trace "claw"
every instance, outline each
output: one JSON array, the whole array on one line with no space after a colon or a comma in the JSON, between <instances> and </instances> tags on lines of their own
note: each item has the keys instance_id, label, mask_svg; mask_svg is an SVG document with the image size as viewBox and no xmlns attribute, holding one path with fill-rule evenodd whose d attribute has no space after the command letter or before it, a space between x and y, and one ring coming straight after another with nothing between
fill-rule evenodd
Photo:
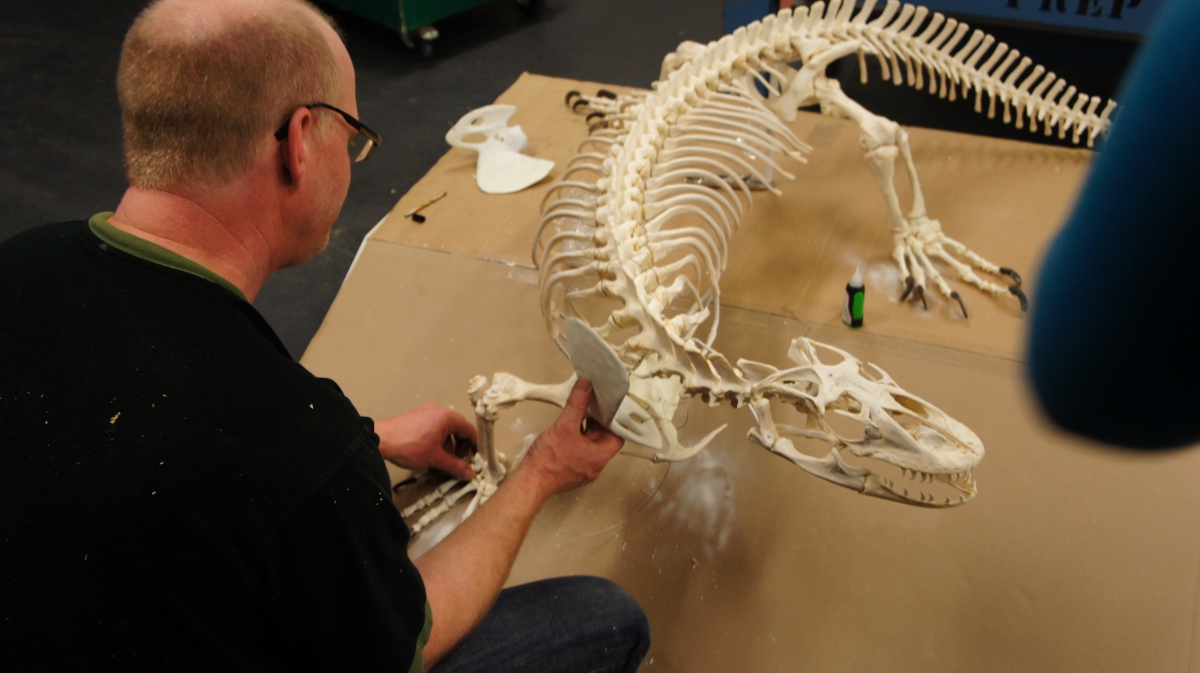
<instances>
[{"instance_id":1,"label":"claw","mask_svg":"<svg viewBox=\"0 0 1200 673\"><path fill-rule=\"evenodd\" d=\"M581 105L588 105L588 100L580 96L571 106L571 107L574 112L578 112L578 107Z\"/></svg>"},{"instance_id":2,"label":"claw","mask_svg":"<svg viewBox=\"0 0 1200 673\"><path fill-rule=\"evenodd\" d=\"M914 288L915 280L910 274L905 280L905 290L898 301L904 302L908 297Z\"/></svg>"},{"instance_id":3,"label":"claw","mask_svg":"<svg viewBox=\"0 0 1200 673\"><path fill-rule=\"evenodd\" d=\"M1001 267L998 271L1002 274L1010 276L1013 280L1017 288L1020 288L1022 285L1022 278L1017 272L1010 268L1005 267Z\"/></svg>"},{"instance_id":4,"label":"claw","mask_svg":"<svg viewBox=\"0 0 1200 673\"><path fill-rule=\"evenodd\" d=\"M915 290L916 296L919 297L925 310L928 310L928 307L925 295L923 290L923 286L918 286Z\"/></svg>"},{"instance_id":5,"label":"claw","mask_svg":"<svg viewBox=\"0 0 1200 673\"><path fill-rule=\"evenodd\" d=\"M1025 294L1018 286L1014 285L1009 287L1009 292L1016 296L1019 300L1022 312L1028 312L1028 300Z\"/></svg>"},{"instance_id":6,"label":"claw","mask_svg":"<svg viewBox=\"0 0 1200 673\"><path fill-rule=\"evenodd\" d=\"M597 129L604 128L609 128L609 122L603 119L590 125L588 131L589 135Z\"/></svg>"},{"instance_id":7,"label":"claw","mask_svg":"<svg viewBox=\"0 0 1200 673\"><path fill-rule=\"evenodd\" d=\"M611 99L615 99L619 96L617 94L611 91L604 89L599 89L596 95L600 97Z\"/></svg>"},{"instance_id":8,"label":"claw","mask_svg":"<svg viewBox=\"0 0 1200 673\"><path fill-rule=\"evenodd\" d=\"M571 105L571 100L573 96L578 97L582 97L582 94L576 90L572 90L567 92L565 99L566 104L569 106Z\"/></svg>"},{"instance_id":9,"label":"claw","mask_svg":"<svg viewBox=\"0 0 1200 673\"><path fill-rule=\"evenodd\" d=\"M586 118L586 122L591 122L594 117L598 117L602 119L606 117L605 113L596 111L588 114Z\"/></svg>"},{"instance_id":10,"label":"claw","mask_svg":"<svg viewBox=\"0 0 1200 673\"><path fill-rule=\"evenodd\" d=\"M969 318L965 305L961 297L957 291L952 291L951 298L957 300L963 315L964 319Z\"/></svg>"}]
</instances>

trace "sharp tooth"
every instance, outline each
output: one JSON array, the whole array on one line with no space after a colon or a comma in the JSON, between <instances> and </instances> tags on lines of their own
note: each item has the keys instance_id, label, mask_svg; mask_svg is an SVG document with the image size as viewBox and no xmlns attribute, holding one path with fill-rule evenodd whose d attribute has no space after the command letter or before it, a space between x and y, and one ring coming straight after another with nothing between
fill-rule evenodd
<instances>
[{"instance_id":1,"label":"sharp tooth","mask_svg":"<svg viewBox=\"0 0 1200 673\"><path fill-rule=\"evenodd\" d=\"M948 495L945 499L945 504L947 505L951 504L951 499Z\"/></svg>"},{"instance_id":2,"label":"sharp tooth","mask_svg":"<svg viewBox=\"0 0 1200 673\"><path fill-rule=\"evenodd\" d=\"M903 495L906 499L909 495L909 492L907 488L906 488L904 489L903 490Z\"/></svg>"},{"instance_id":3,"label":"sharp tooth","mask_svg":"<svg viewBox=\"0 0 1200 673\"><path fill-rule=\"evenodd\" d=\"M959 498L959 502L963 504L966 500L965 496L961 496L960 494Z\"/></svg>"},{"instance_id":4,"label":"sharp tooth","mask_svg":"<svg viewBox=\"0 0 1200 673\"><path fill-rule=\"evenodd\" d=\"M901 469L902 471L902 476L907 476L907 471L906 469L902 467Z\"/></svg>"}]
</instances>

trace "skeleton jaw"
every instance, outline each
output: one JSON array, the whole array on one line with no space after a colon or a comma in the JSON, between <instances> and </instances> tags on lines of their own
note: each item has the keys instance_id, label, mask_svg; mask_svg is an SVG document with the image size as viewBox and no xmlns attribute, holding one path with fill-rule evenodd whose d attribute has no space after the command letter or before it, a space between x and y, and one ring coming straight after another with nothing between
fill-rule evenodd
<instances>
[{"instance_id":1,"label":"skeleton jaw","mask_svg":"<svg viewBox=\"0 0 1200 673\"><path fill-rule=\"evenodd\" d=\"M913 485L912 491L901 482L882 476L868 469L846 463L837 447L833 448L823 459L809 456L798 451L789 438L781 437L769 446L758 429L751 429L747 435L752 441L791 461L810 474L863 494L906 504L934 508L943 508L961 505L972 500L978 491L970 469L957 473L935 474L901 467L901 475L912 481L918 481L922 486ZM851 445L850 452L857 454Z\"/></svg>"}]
</instances>

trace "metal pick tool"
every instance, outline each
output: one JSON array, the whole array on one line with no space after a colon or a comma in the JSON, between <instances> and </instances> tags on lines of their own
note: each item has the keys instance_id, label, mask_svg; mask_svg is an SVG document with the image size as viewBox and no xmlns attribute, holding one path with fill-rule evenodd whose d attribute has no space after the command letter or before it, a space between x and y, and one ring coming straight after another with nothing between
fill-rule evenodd
<instances>
[{"instance_id":1,"label":"metal pick tool","mask_svg":"<svg viewBox=\"0 0 1200 673\"><path fill-rule=\"evenodd\" d=\"M404 214L404 218L411 218L414 222L422 223L427 219L422 215L418 212L446 196L448 192L444 191L440 194L432 198Z\"/></svg>"}]
</instances>

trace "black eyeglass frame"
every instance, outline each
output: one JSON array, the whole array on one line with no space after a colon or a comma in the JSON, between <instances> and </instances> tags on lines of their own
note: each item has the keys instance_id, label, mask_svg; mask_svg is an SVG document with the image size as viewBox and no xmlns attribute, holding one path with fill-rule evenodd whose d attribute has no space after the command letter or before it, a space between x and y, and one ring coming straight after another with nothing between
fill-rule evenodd
<instances>
[{"instance_id":1,"label":"black eyeglass frame","mask_svg":"<svg viewBox=\"0 0 1200 673\"><path fill-rule=\"evenodd\" d=\"M341 115L345 121L359 133L368 138L368 144L354 159L354 163L360 163L367 160L374 151L374 149L382 144L381 136L354 117L341 109L325 103L318 102L302 106L310 110L318 107L328 109ZM275 140L282 141L287 137L290 124L290 119L275 132Z\"/></svg>"}]
</instances>

